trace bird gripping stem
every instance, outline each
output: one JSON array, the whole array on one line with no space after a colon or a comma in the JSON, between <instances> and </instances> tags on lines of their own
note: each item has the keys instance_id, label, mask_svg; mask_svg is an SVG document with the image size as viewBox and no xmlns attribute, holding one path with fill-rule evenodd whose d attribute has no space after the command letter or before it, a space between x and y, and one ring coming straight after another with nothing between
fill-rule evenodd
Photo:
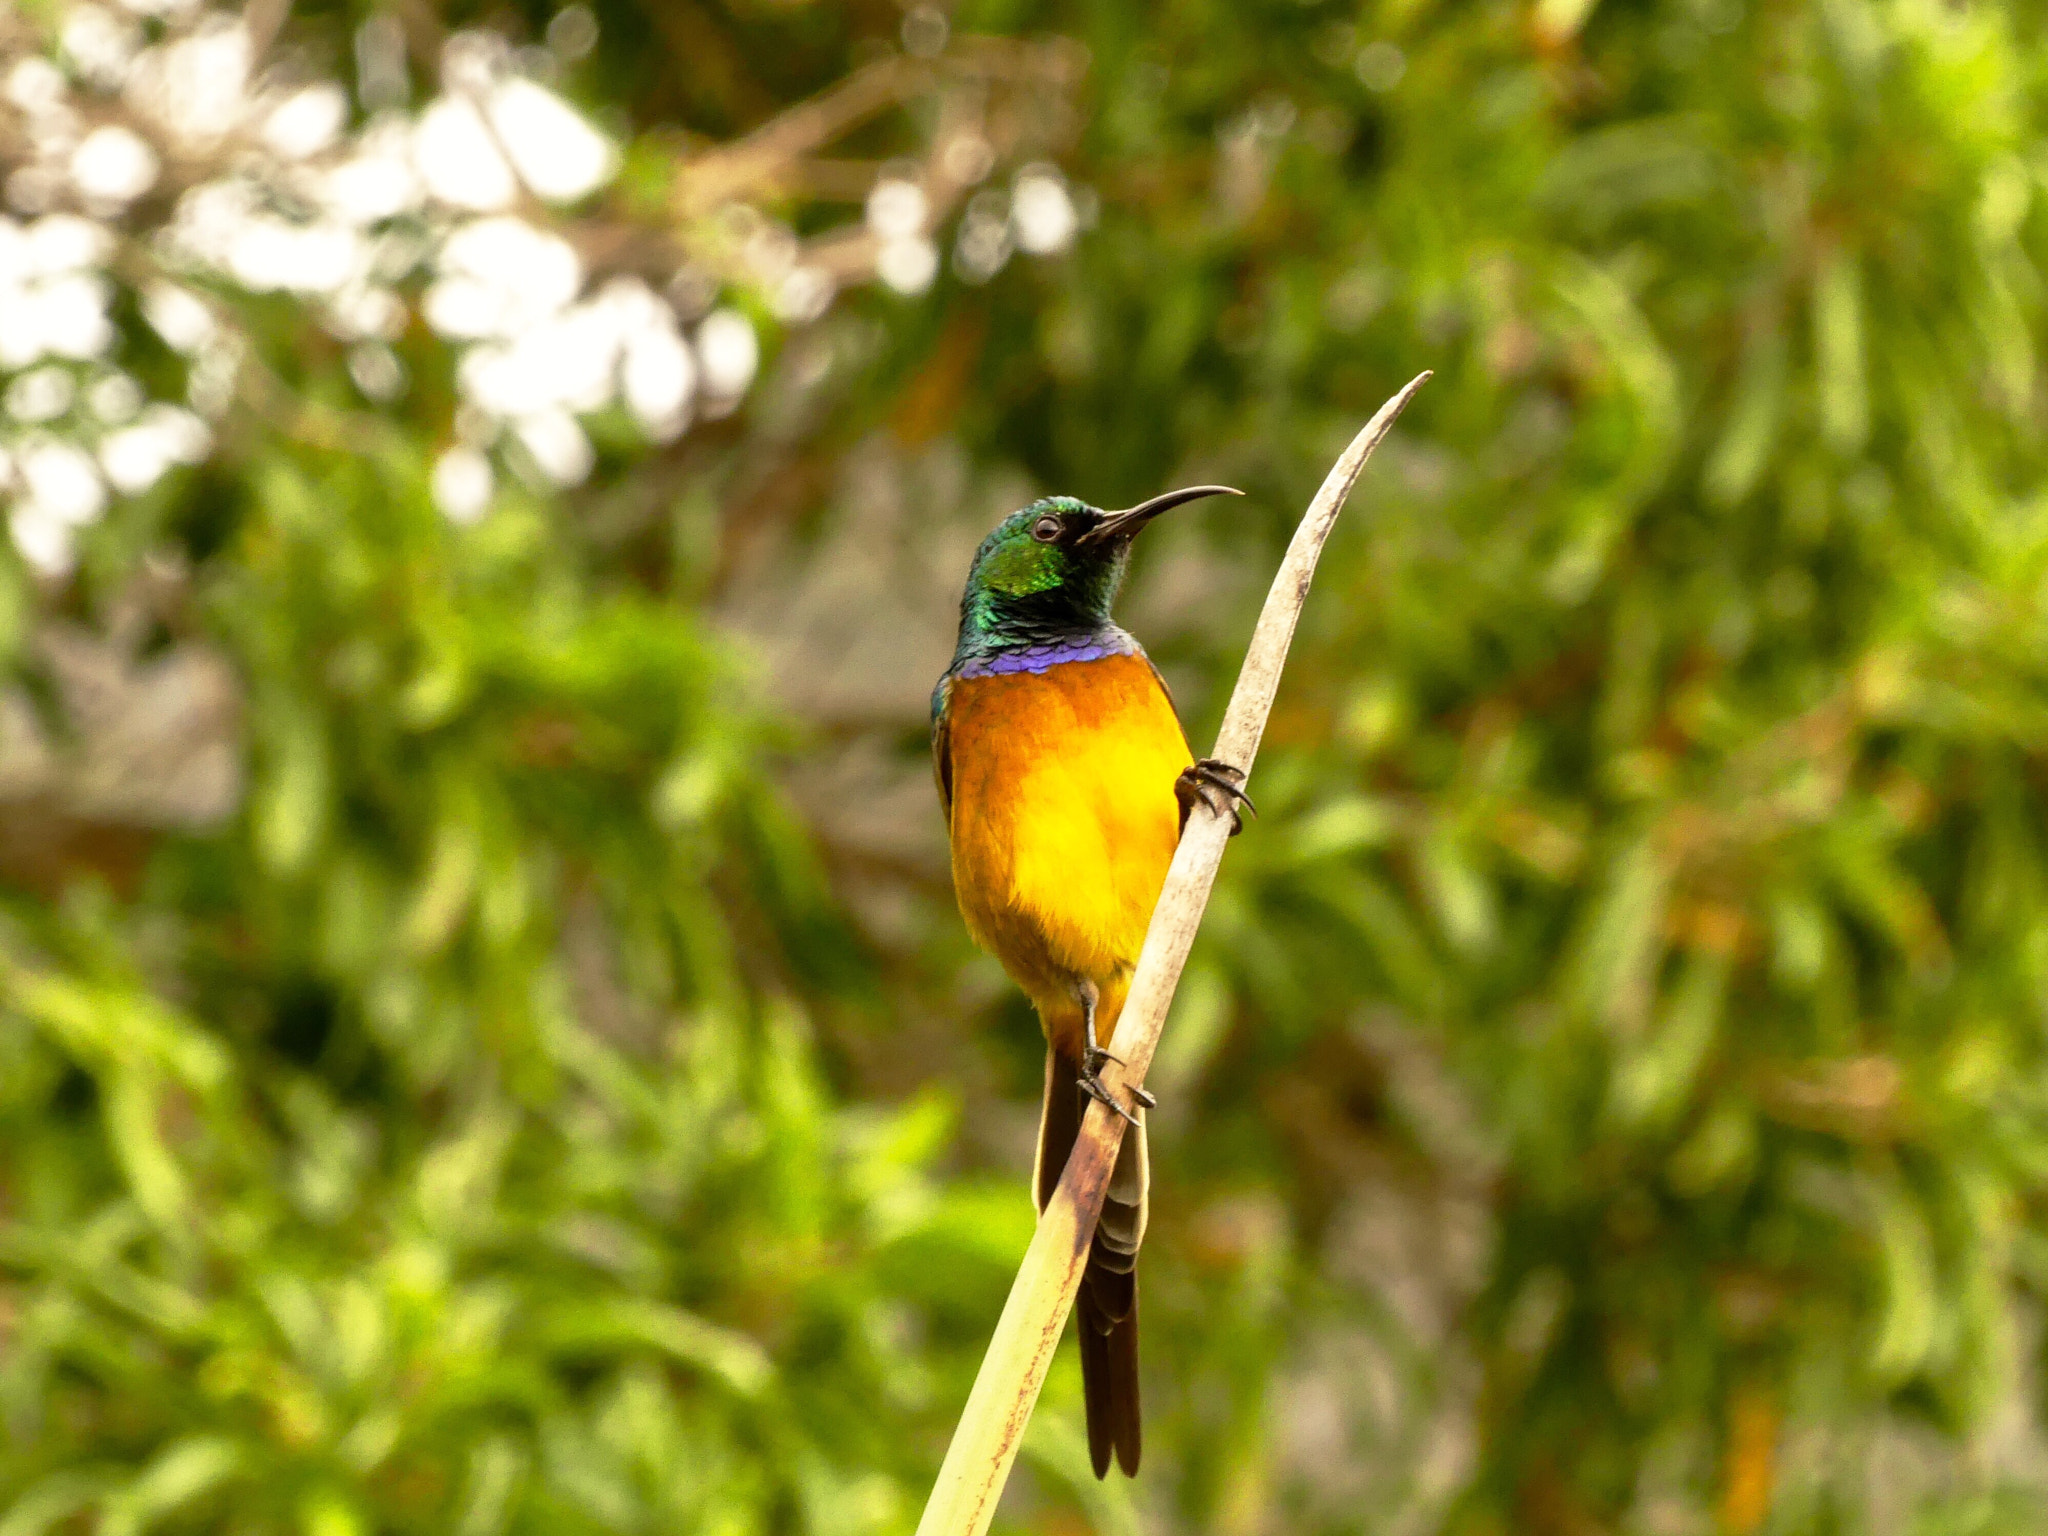
<instances>
[{"instance_id":1,"label":"bird gripping stem","mask_svg":"<svg viewBox=\"0 0 2048 1536\"><path fill-rule=\"evenodd\" d=\"M1125 1121L1096 1102L1090 1105L1059 1185L1043 1211L919 1524L916 1536L985 1536L1075 1296L1124 1130ZM1347 496L1374 449L1431 374L1425 370L1386 402L1333 465L1289 544L1260 616L1211 756L1249 776L1319 556ZM1141 1087L1233 826L1233 816L1204 802L1202 812L1190 814L1157 903L1101 1078L1111 1093Z\"/></svg>"}]
</instances>

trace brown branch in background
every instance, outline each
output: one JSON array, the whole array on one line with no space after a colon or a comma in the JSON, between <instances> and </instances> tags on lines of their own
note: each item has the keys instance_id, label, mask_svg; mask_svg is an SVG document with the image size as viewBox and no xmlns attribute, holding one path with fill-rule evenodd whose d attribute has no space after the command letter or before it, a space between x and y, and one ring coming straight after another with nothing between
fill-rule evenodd
<instances>
[{"instance_id":1,"label":"brown branch in background","mask_svg":"<svg viewBox=\"0 0 2048 1536\"><path fill-rule=\"evenodd\" d=\"M291 0L250 0L243 12L243 27L248 37L249 58L252 70L263 61L280 33L291 11Z\"/></svg>"},{"instance_id":2,"label":"brown branch in background","mask_svg":"<svg viewBox=\"0 0 2048 1536\"><path fill-rule=\"evenodd\" d=\"M826 91L780 114L740 140L684 163L677 173L672 207L677 218L683 221L702 216L745 189L773 179L784 166L833 141L867 119L930 88L934 71L925 61L899 56L868 65Z\"/></svg>"},{"instance_id":3,"label":"brown branch in background","mask_svg":"<svg viewBox=\"0 0 2048 1536\"><path fill-rule=\"evenodd\" d=\"M426 81L437 84L440 78L441 56L449 33L443 20L426 0L387 0L380 12L395 19L403 38L406 53Z\"/></svg>"},{"instance_id":4,"label":"brown branch in background","mask_svg":"<svg viewBox=\"0 0 2048 1536\"><path fill-rule=\"evenodd\" d=\"M1038 1223L918 1528L918 1536L982 1536L988 1529L1076 1293L1122 1135L1124 1120L1092 1102L1059 1185ZM1430 374L1424 371L1385 404L1333 466L1295 533L1267 597L1217 739L1215 758L1250 773L1319 556L1345 500L1368 458ZM1120 1100L1144 1081L1231 831L1231 818L1206 806L1190 815L1150 924L1103 1079Z\"/></svg>"},{"instance_id":5,"label":"brown branch in background","mask_svg":"<svg viewBox=\"0 0 2048 1536\"><path fill-rule=\"evenodd\" d=\"M679 167L671 202L672 214L682 223L701 216L746 191L779 183L797 163L887 109L928 93L949 79L1061 88L1070 86L1085 68L1085 52L1070 43L1021 44L985 38L961 40L945 57L932 61L896 56L871 64L821 93L789 109L735 142L705 153Z\"/></svg>"}]
</instances>

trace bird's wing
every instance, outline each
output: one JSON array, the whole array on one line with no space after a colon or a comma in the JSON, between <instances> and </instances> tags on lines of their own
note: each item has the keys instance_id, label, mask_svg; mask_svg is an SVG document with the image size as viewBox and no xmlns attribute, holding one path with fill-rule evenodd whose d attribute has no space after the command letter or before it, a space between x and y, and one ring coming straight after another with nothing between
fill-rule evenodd
<instances>
[{"instance_id":1,"label":"bird's wing","mask_svg":"<svg viewBox=\"0 0 2048 1536\"><path fill-rule=\"evenodd\" d=\"M1140 652L1166 700L1169 707L1178 719L1177 705L1172 695L1169 685L1157 666L1148 655ZM1185 746L1185 729L1184 724L1182 728L1183 741Z\"/></svg>"},{"instance_id":2,"label":"bird's wing","mask_svg":"<svg viewBox=\"0 0 2048 1536\"><path fill-rule=\"evenodd\" d=\"M1155 662L1153 662L1149 655L1141 650L1139 653L1145 661L1161 691L1166 697L1170 706L1175 704L1169 685Z\"/></svg>"},{"instance_id":3,"label":"bird's wing","mask_svg":"<svg viewBox=\"0 0 2048 1536\"><path fill-rule=\"evenodd\" d=\"M931 712L931 736L935 780L943 812L949 824L952 788L952 766L950 760L949 708L952 680L950 676L941 679L933 693Z\"/></svg>"}]
</instances>

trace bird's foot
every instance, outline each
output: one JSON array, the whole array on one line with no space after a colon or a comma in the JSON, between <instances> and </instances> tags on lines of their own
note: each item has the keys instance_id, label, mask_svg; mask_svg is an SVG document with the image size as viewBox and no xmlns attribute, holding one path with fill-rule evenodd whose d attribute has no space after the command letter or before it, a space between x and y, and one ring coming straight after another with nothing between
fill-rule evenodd
<instances>
[{"instance_id":1,"label":"bird's foot","mask_svg":"<svg viewBox=\"0 0 2048 1536\"><path fill-rule=\"evenodd\" d=\"M1256 817L1257 809L1244 789L1245 775L1242 769L1212 758L1199 760L1182 771L1175 782L1175 793L1181 808L1181 824L1183 829L1197 799L1219 815L1228 811L1232 818L1232 837L1243 829L1243 819L1239 806Z\"/></svg>"},{"instance_id":2,"label":"bird's foot","mask_svg":"<svg viewBox=\"0 0 2048 1536\"><path fill-rule=\"evenodd\" d=\"M1134 1113L1116 1099L1098 1077L1084 1074L1078 1082L1083 1092L1135 1127L1141 1124Z\"/></svg>"},{"instance_id":3,"label":"bird's foot","mask_svg":"<svg viewBox=\"0 0 2048 1536\"><path fill-rule=\"evenodd\" d=\"M1082 1070L1079 1080L1083 1091L1121 1115L1133 1125L1138 1123L1125 1107L1116 1102L1099 1077L1101 1065L1107 1061L1122 1065L1121 1059L1106 1050L1091 1044L1085 1048ZM1128 1090L1133 1100L1146 1109L1157 1108L1157 1098L1141 1086L1130 1085Z\"/></svg>"}]
</instances>

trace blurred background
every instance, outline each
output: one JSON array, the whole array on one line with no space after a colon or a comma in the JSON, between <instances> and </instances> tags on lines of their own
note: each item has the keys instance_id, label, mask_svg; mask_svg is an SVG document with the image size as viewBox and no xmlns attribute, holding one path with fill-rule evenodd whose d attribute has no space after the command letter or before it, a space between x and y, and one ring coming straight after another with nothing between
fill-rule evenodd
<instances>
[{"instance_id":1,"label":"blurred background","mask_svg":"<svg viewBox=\"0 0 2048 1536\"><path fill-rule=\"evenodd\" d=\"M954 913L924 734L969 553L994 519L1042 492L1116 505L1197 480L1244 486L1149 533L1123 607L1206 745L1282 542L1338 447L1403 379L1438 371L1364 480L1324 562L1256 778L1262 818L1232 846L1154 1076L1155 1208L1145 1264L1146 1469L1135 1484L1088 1476L1072 1352L1054 1370L998 1526L1009 1532L1964 1536L2048 1528L2048 535L2040 348L2048 235L2048 6L1941 0L1180 0L1140 3L300 0L13 0L0 24L0 1534L907 1533L1023 1248L1041 1046L1033 1017Z\"/></svg>"}]
</instances>

